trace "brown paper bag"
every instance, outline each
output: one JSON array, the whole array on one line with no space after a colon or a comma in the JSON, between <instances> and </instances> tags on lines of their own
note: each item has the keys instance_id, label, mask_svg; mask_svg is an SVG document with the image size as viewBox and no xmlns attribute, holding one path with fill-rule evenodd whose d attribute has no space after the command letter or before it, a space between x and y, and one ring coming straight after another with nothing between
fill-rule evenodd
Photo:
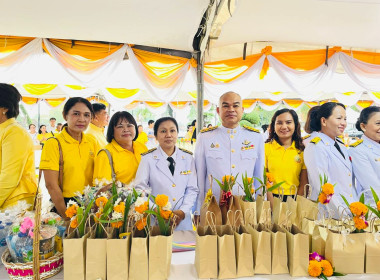
<instances>
[{"instance_id":1,"label":"brown paper bag","mask_svg":"<svg viewBox=\"0 0 380 280\"><path fill-rule=\"evenodd\" d=\"M253 255L252 244L252 237L248 232L245 226L241 226L234 232L235 240L236 259L237 269L237 277L248 277L254 275Z\"/></svg>"},{"instance_id":2,"label":"brown paper bag","mask_svg":"<svg viewBox=\"0 0 380 280\"><path fill-rule=\"evenodd\" d=\"M106 279L107 269L107 238L112 236L112 228L105 228L104 234L103 238L95 238L95 231L91 232L87 240L86 253L86 280ZM102 224L97 225L102 227Z\"/></svg>"},{"instance_id":3,"label":"brown paper bag","mask_svg":"<svg viewBox=\"0 0 380 280\"><path fill-rule=\"evenodd\" d=\"M318 203L311 200L307 193L311 194L312 190L310 184L308 193L306 190L306 184L305 187L305 192L304 196L297 196L297 213L296 224L300 229L302 226L302 220L303 218L307 218L311 220L315 220L318 215Z\"/></svg>"},{"instance_id":4,"label":"brown paper bag","mask_svg":"<svg viewBox=\"0 0 380 280\"><path fill-rule=\"evenodd\" d=\"M270 214L271 208L270 203L269 201L265 201L263 196L262 195L258 195L256 201L257 219L258 224L263 224L270 223L271 221L271 215L268 215L269 212Z\"/></svg>"},{"instance_id":5,"label":"brown paper bag","mask_svg":"<svg viewBox=\"0 0 380 280\"><path fill-rule=\"evenodd\" d=\"M196 271L197 269L198 278L218 278L218 250L216 229L212 230L212 227L206 226L198 226L196 233L195 263Z\"/></svg>"},{"instance_id":6,"label":"brown paper bag","mask_svg":"<svg viewBox=\"0 0 380 280\"><path fill-rule=\"evenodd\" d=\"M365 272L368 273L380 274L380 234L379 232L376 232L372 233L366 233L366 253L365 260L366 268Z\"/></svg>"},{"instance_id":7,"label":"brown paper bag","mask_svg":"<svg viewBox=\"0 0 380 280\"><path fill-rule=\"evenodd\" d=\"M113 236L113 239L107 239L107 280L128 280L129 264L129 260L131 237L131 232L127 232L129 233L124 234L124 238L120 239L118 236Z\"/></svg>"},{"instance_id":8,"label":"brown paper bag","mask_svg":"<svg viewBox=\"0 0 380 280\"><path fill-rule=\"evenodd\" d=\"M145 230L140 230L142 231L134 230L131 240L130 262L129 269L129 280L148 280L149 276L148 265L148 239Z\"/></svg>"},{"instance_id":9,"label":"brown paper bag","mask_svg":"<svg viewBox=\"0 0 380 280\"><path fill-rule=\"evenodd\" d=\"M312 247L311 252L316 252L320 255L325 256L325 249L327 237L328 229L325 227L316 225L314 228L312 236Z\"/></svg>"},{"instance_id":10,"label":"brown paper bag","mask_svg":"<svg viewBox=\"0 0 380 280\"><path fill-rule=\"evenodd\" d=\"M273 197L273 213L272 217L273 223L280 224L284 224L288 218L287 215L288 209L288 205L286 202L282 202L282 198L280 194L280 197Z\"/></svg>"},{"instance_id":11,"label":"brown paper bag","mask_svg":"<svg viewBox=\"0 0 380 280\"><path fill-rule=\"evenodd\" d=\"M303 232L308 235L309 239L309 245L310 253L312 253L312 238L315 225L315 221L307 218L303 218L301 223L302 227L301 228L302 232Z\"/></svg>"},{"instance_id":12,"label":"brown paper bag","mask_svg":"<svg viewBox=\"0 0 380 280\"><path fill-rule=\"evenodd\" d=\"M223 225L221 226L216 226L217 233L218 237L218 278L221 279L236 278L236 264L235 245L234 234L231 225Z\"/></svg>"},{"instance_id":13,"label":"brown paper bag","mask_svg":"<svg viewBox=\"0 0 380 280\"><path fill-rule=\"evenodd\" d=\"M201 226L205 226L206 224L206 214L207 212L211 212L214 213L215 217L215 224L218 225L222 225L222 217L221 210L215 197L216 196L212 196L211 199L210 203L207 204L205 203L202 205L200 213L200 224Z\"/></svg>"},{"instance_id":14,"label":"brown paper bag","mask_svg":"<svg viewBox=\"0 0 380 280\"><path fill-rule=\"evenodd\" d=\"M172 235L166 236L161 235L160 230L158 226L153 226L150 233L149 240L149 279L165 280L169 277L172 254Z\"/></svg>"},{"instance_id":15,"label":"brown paper bag","mask_svg":"<svg viewBox=\"0 0 380 280\"><path fill-rule=\"evenodd\" d=\"M289 272L291 276L308 276L309 254L309 240L308 235L302 232L299 228L294 225L292 225L290 229L286 231L288 251L288 258Z\"/></svg>"},{"instance_id":16,"label":"brown paper bag","mask_svg":"<svg viewBox=\"0 0 380 280\"><path fill-rule=\"evenodd\" d=\"M64 246L63 255L65 265L64 274L64 280L70 280L74 279L83 280L85 279L86 265L86 241L90 233L88 233L81 238L78 238L77 231L72 231L63 241Z\"/></svg>"},{"instance_id":17,"label":"brown paper bag","mask_svg":"<svg viewBox=\"0 0 380 280\"><path fill-rule=\"evenodd\" d=\"M349 233L344 230L340 232L329 230L327 237L325 251L325 258L330 262L337 272L348 274L360 274L364 273L365 247L366 237L366 233Z\"/></svg>"},{"instance_id":18,"label":"brown paper bag","mask_svg":"<svg viewBox=\"0 0 380 280\"><path fill-rule=\"evenodd\" d=\"M244 220L244 225L250 225L248 224L255 226L257 223L256 204L256 202L251 202L243 201L242 197L241 199L240 197L239 201L241 209L243 214Z\"/></svg>"},{"instance_id":19,"label":"brown paper bag","mask_svg":"<svg viewBox=\"0 0 380 280\"><path fill-rule=\"evenodd\" d=\"M254 270L256 274L271 274L271 234L269 230L265 228L263 224L258 224L256 229L251 226L246 227L247 231L251 234L252 239L253 253L254 263L255 267Z\"/></svg>"},{"instance_id":20,"label":"brown paper bag","mask_svg":"<svg viewBox=\"0 0 380 280\"><path fill-rule=\"evenodd\" d=\"M289 274L288 264L287 241L286 235L286 231L276 224L273 224L272 228L271 237L272 266L271 273L274 274Z\"/></svg>"},{"instance_id":21,"label":"brown paper bag","mask_svg":"<svg viewBox=\"0 0 380 280\"><path fill-rule=\"evenodd\" d=\"M225 225L229 224L233 227L237 227L244 224L244 221L239 201L239 197L233 195L229 200L227 205L220 206L222 218L222 224Z\"/></svg>"},{"instance_id":22,"label":"brown paper bag","mask_svg":"<svg viewBox=\"0 0 380 280\"><path fill-rule=\"evenodd\" d=\"M289 227L293 224L296 224L297 222L297 203L296 199L290 196L287 199L287 203L286 201L288 212L287 211L288 221L286 226Z\"/></svg>"}]
</instances>

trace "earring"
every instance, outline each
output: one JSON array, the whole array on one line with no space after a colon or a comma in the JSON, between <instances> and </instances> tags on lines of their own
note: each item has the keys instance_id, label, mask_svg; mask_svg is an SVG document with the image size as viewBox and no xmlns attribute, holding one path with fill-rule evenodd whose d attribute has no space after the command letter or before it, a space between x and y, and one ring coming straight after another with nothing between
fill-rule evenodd
<instances>
[{"instance_id":1,"label":"earring","mask_svg":"<svg viewBox=\"0 0 380 280\"><path fill-rule=\"evenodd\" d=\"M4 115L7 113L4 111L3 114Z\"/></svg>"}]
</instances>

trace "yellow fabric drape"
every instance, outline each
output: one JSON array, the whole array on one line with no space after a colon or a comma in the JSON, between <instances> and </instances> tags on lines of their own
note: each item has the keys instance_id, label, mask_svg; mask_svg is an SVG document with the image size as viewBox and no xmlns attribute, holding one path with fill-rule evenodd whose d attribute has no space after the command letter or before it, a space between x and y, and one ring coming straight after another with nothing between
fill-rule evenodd
<instances>
[{"instance_id":1,"label":"yellow fabric drape","mask_svg":"<svg viewBox=\"0 0 380 280\"><path fill-rule=\"evenodd\" d=\"M33 95L42 95L47 93L51 91L57 87L57 85L55 84L24 84L23 87L26 91Z\"/></svg>"},{"instance_id":2,"label":"yellow fabric drape","mask_svg":"<svg viewBox=\"0 0 380 280\"><path fill-rule=\"evenodd\" d=\"M127 110L131 110L137 107L141 102L139 101L135 101L131 103L125 106L124 106Z\"/></svg>"},{"instance_id":3,"label":"yellow fabric drape","mask_svg":"<svg viewBox=\"0 0 380 280\"><path fill-rule=\"evenodd\" d=\"M371 52L355 51L344 50L342 51L348 55L353 56L354 58L367 63L373 64L380 65L380 53Z\"/></svg>"},{"instance_id":4,"label":"yellow fabric drape","mask_svg":"<svg viewBox=\"0 0 380 280\"><path fill-rule=\"evenodd\" d=\"M85 87L84 87L77 85L65 85L65 86L70 88L74 90L82 90L87 88Z\"/></svg>"},{"instance_id":5,"label":"yellow fabric drape","mask_svg":"<svg viewBox=\"0 0 380 280\"><path fill-rule=\"evenodd\" d=\"M0 35L0 52L5 52L3 53L9 52L16 51L18 50L36 38L28 37L22 37L10 36L6 36Z\"/></svg>"},{"instance_id":6,"label":"yellow fabric drape","mask_svg":"<svg viewBox=\"0 0 380 280\"><path fill-rule=\"evenodd\" d=\"M52 44L61 49L71 55L77 55L90 60L99 60L104 58L110 55L120 49L124 44L114 45L103 43L99 43L83 41L74 41L74 45L72 44L72 40L48 39ZM43 47L47 53L49 53L44 45Z\"/></svg>"},{"instance_id":7,"label":"yellow fabric drape","mask_svg":"<svg viewBox=\"0 0 380 280\"><path fill-rule=\"evenodd\" d=\"M243 100L242 104L243 108L248 109L246 108L250 108L253 104L257 102L257 99L247 99Z\"/></svg>"},{"instance_id":8,"label":"yellow fabric drape","mask_svg":"<svg viewBox=\"0 0 380 280\"><path fill-rule=\"evenodd\" d=\"M37 103L39 99L38 98L28 97L24 97L23 95L22 100L23 102L29 105L32 105Z\"/></svg>"},{"instance_id":9,"label":"yellow fabric drape","mask_svg":"<svg viewBox=\"0 0 380 280\"><path fill-rule=\"evenodd\" d=\"M101 103L107 106L109 105L108 102L102 99L97 98L99 97L92 96L87 98L85 98L89 101L93 103Z\"/></svg>"},{"instance_id":10,"label":"yellow fabric drape","mask_svg":"<svg viewBox=\"0 0 380 280\"><path fill-rule=\"evenodd\" d=\"M148 106L154 108L158 108L166 104L167 103L161 102L155 102L145 101L144 103Z\"/></svg>"},{"instance_id":11,"label":"yellow fabric drape","mask_svg":"<svg viewBox=\"0 0 380 280\"><path fill-rule=\"evenodd\" d=\"M380 99L380 92L372 92L373 95L378 99Z\"/></svg>"},{"instance_id":12,"label":"yellow fabric drape","mask_svg":"<svg viewBox=\"0 0 380 280\"><path fill-rule=\"evenodd\" d=\"M359 100L357 103L357 105L364 109L365 108L369 107L370 106L374 103L374 101L364 100Z\"/></svg>"},{"instance_id":13,"label":"yellow fabric drape","mask_svg":"<svg viewBox=\"0 0 380 280\"><path fill-rule=\"evenodd\" d=\"M209 105L211 103L207 100L204 100L203 106L205 107ZM196 106L197 102L196 101L192 101L193 106Z\"/></svg>"},{"instance_id":14,"label":"yellow fabric drape","mask_svg":"<svg viewBox=\"0 0 380 280\"><path fill-rule=\"evenodd\" d=\"M295 109L302 105L305 102L302 100L284 100L286 103L287 104L294 109Z\"/></svg>"},{"instance_id":15,"label":"yellow fabric drape","mask_svg":"<svg viewBox=\"0 0 380 280\"><path fill-rule=\"evenodd\" d=\"M64 98L52 99L43 99L52 107L56 107L62 104L66 99L65 96Z\"/></svg>"},{"instance_id":16,"label":"yellow fabric drape","mask_svg":"<svg viewBox=\"0 0 380 280\"><path fill-rule=\"evenodd\" d=\"M179 101L175 102L171 102L170 104L177 109L182 109L186 107L188 103L188 101Z\"/></svg>"},{"instance_id":17,"label":"yellow fabric drape","mask_svg":"<svg viewBox=\"0 0 380 280\"><path fill-rule=\"evenodd\" d=\"M114 96L118 98L128 98L134 95L139 92L140 89L134 89L116 88L106 88L108 92L109 92Z\"/></svg>"},{"instance_id":18,"label":"yellow fabric drape","mask_svg":"<svg viewBox=\"0 0 380 280\"><path fill-rule=\"evenodd\" d=\"M142 50L137 49L133 49L135 56L148 72L148 75L144 76L153 84L159 88L165 88L173 86L179 78L178 73L189 61L189 59L167 55L154 53Z\"/></svg>"}]
</instances>

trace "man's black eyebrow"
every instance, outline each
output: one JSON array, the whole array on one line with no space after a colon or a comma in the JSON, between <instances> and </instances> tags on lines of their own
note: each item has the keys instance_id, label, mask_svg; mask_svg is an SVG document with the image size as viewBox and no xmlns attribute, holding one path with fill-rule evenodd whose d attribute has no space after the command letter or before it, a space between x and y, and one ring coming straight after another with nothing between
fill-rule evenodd
<instances>
[{"instance_id":1,"label":"man's black eyebrow","mask_svg":"<svg viewBox=\"0 0 380 280\"><path fill-rule=\"evenodd\" d=\"M240 104L240 102L238 101L236 102L232 103L234 104ZM224 104L230 104L227 102L222 102L222 106Z\"/></svg>"}]
</instances>

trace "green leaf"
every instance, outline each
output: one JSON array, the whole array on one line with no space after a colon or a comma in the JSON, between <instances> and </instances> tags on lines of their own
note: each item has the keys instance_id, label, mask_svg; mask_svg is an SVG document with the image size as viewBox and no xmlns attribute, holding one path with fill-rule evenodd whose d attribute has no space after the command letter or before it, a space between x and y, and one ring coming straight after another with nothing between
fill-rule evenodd
<instances>
[{"instance_id":1,"label":"green leaf","mask_svg":"<svg viewBox=\"0 0 380 280\"><path fill-rule=\"evenodd\" d=\"M346 198L342 195L341 196L348 208L349 210L350 208L350 206Z\"/></svg>"},{"instance_id":2,"label":"green leaf","mask_svg":"<svg viewBox=\"0 0 380 280\"><path fill-rule=\"evenodd\" d=\"M83 209L82 207L78 207L77 210L77 219L78 225L79 237L82 237L84 234L85 224L86 220L85 222L83 214Z\"/></svg>"},{"instance_id":3,"label":"green leaf","mask_svg":"<svg viewBox=\"0 0 380 280\"><path fill-rule=\"evenodd\" d=\"M264 184L264 182L260 179L257 177L253 177L255 180L256 178L257 182L258 180L261 185L261 188Z\"/></svg>"},{"instance_id":4,"label":"green leaf","mask_svg":"<svg viewBox=\"0 0 380 280\"><path fill-rule=\"evenodd\" d=\"M345 276L346 274L341 273L337 272L334 272L332 276Z\"/></svg>"},{"instance_id":5,"label":"green leaf","mask_svg":"<svg viewBox=\"0 0 380 280\"><path fill-rule=\"evenodd\" d=\"M376 215L378 216L379 219L380 217L380 211L379 211L375 209L369 205L366 205L370 210L371 211Z\"/></svg>"},{"instance_id":6,"label":"green leaf","mask_svg":"<svg viewBox=\"0 0 380 280\"><path fill-rule=\"evenodd\" d=\"M323 273L323 271L320 276L317 278L325 279L323 280L328 280L328 279Z\"/></svg>"},{"instance_id":7,"label":"green leaf","mask_svg":"<svg viewBox=\"0 0 380 280\"><path fill-rule=\"evenodd\" d=\"M377 204L379 200L379 198L375 191L371 186L370 188L372 193L375 201L376 203Z\"/></svg>"},{"instance_id":8,"label":"green leaf","mask_svg":"<svg viewBox=\"0 0 380 280\"><path fill-rule=\"evenodd\" d=\"M362 193L362 195L360 197L359 202L360 202L364 204L365 203L364 200L364 193Z\"/></svg>"},{"instance_id":9,"label":"green leaf","mask_svg":"<svg viewBox=\"0 0 380 280\"><path fill-rule=\"evenodd\" d=\"M323 185L322 180L322 176L323 175L319 174L320 184L321 187Z\"/></svg>"},{"instance_id":10,"label":"green leaf","mask_svg":"<svg viewBox=\"0 0 380 280\"><path fill-rule=\"evenodd\" d=\"M269 188L268 189L269 192L271 192L276 189L280 187L285 181L281 181L283 182L278 183L273 186Z\"/></svg>"}]
</instances>

